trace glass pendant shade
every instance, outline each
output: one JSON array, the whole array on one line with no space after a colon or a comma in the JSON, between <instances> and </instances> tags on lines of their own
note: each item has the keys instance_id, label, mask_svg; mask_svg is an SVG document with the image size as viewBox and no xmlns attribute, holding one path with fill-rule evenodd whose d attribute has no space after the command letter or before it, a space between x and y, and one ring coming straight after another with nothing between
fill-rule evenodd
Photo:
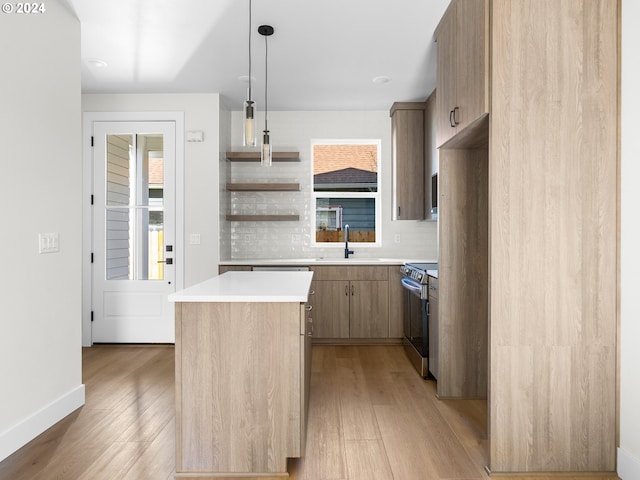
<instances>
[{"instance_id":1,"label":"glass pendant shade","mask_svg":"<svg viewBox=\"0 0 640 480\"><path fill-rule=\"evenodd\" d=\"M270 141L269 135L269 131L265 130L263 133L263 142L261 150L261 166L272 166L272 147Z\"/></svg>"},{"instance_id":2,"label":"glass pendant shade","mask_svg":"<svg viewBox=\"0 0 640 480\"><path fill-rule=\"evenodd\" d=\"M255 116L255 102L249 99L244 101L243 106L243 145L252 147L256 146L256 139Z\"/></svg>"}]
</instances>

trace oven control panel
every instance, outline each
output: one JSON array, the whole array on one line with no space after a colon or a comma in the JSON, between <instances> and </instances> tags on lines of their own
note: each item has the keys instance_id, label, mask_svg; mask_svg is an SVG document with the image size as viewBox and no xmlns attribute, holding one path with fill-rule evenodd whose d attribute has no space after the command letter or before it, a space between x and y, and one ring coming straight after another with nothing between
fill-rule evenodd
<instances>
[{"instance_id":1,"label":"oven control panel","mask_svg":"<svg viewBox=\"0 0 640 480\"><path fill-rule=\"evenodd\" d=\"M427 269L437 269L437 264L428 264L406 264L400 267L400 270L403 276L414 280L422 284L426 284L428 280Z\"/></svg>"},{"instance_id":2,"label":"oven control panel","mask_svg":"<svg viewBox=\"0 0 640 480\"><path fill-rule=\"evenodd\" d=\"M423 278L425 278L425 273L413 268L406 266L404 266L400 268L403 275L404 276L410 278L419 282L422 283Z\"/></svg>"}]
</instances>

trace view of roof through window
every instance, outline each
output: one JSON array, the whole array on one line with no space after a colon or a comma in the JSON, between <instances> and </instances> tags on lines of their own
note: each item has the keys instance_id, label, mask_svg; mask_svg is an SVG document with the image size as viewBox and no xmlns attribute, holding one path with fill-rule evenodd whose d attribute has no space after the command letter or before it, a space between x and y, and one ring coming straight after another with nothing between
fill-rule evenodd
<instances>
[{"instance_id":1,"label":"view of roof through window","mask_svg":"<svg viewBox=\"0 0 640 480\"><path fill-rule=\"evenodd\" d=\"M313 146L314 191L377 191L377 173L378 161L377 154L378 146L374 144L317 144Z\"/></svg>"}]
</instances>

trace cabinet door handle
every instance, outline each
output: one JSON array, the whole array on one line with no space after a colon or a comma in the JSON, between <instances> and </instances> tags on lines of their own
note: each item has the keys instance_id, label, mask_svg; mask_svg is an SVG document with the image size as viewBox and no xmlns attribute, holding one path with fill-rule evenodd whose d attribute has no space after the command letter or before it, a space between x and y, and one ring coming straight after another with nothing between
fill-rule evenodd
<instances>
[{"instance_id":1,"label":"cabinet door handle","mask_svg":"<svg viewBox=\"0 0 640 480\"><path fill-rule=\"evenodd\" d=\"M455 128L454 118L454 110L451 110L450 113L449 122L450 120L450 126L453 128Z\"/></svg>"},{"instance_id":2,"label":"cabinet door handle","mask_svg":"<svg viewBox=\"0 0 640 480\"><path fill-rule=\"evenodd\" d=\"M352 284L351 289L351 295L354 296L354 287Z\"/></svg>"},{"instance_id":3,"label":"cabinet door handle","mask_svg":"<svg viewBox=\"0 0 640 480\"><path fill-rule=\"evenodd\" d=\"M453 122L452 126L454 127L458 125L459 123L459 121L457 119L457 112L459 109L460 108L456 106L452 111L452 116Z\"/></svg>"},{"instance_id":4,"label":"cabinet door handle","mask_svg":"<svg viewBox=\"0 0 640 480\"><path fill-rule=\"evenodd\" d=\"M347 285L349 284L345 285L345 296L348 296L349 294L349 285Z\"/></svg>"},{"instance_id":5,"label":"cabinet door handle","mask_svg":"<svg viewBox=\"0 0 640 480\"><path fill-rule=\"evenodd\" d=\"M308 303L305 307L305 309L308 313L309 312L312 310L313 306L309 304Z\"/></svg>"}]
</instances>

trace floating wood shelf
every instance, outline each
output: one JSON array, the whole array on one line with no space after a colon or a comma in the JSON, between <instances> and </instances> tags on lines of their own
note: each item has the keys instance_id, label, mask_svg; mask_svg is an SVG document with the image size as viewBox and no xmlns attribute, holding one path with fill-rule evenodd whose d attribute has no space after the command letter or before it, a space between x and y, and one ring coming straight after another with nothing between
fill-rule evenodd
<instances>
[{"instance_id":1,"label":"floating wood shelf","mask_svg":"<svg viewBox=\"0 0 640 480\"><path fill-rule=\"evenodd\" d=\"M227 214L226 219L230 221L299 221L299 215L283 214L261 215L241 215Z\"/></svg>"},{"instance_id":2,"label":"floating wood shelf","mask_svg":"<svg viewBox=\"0 0 640 480\"><path fill-rule=\"evenodd\" d=\"M247 191L300 191L300 183L226 183L226 191L240 191L238 192Z\"/></svg>"},{"instance_id":3,"label":"floating wood shelf","mask_svg":"<svg viewBox=\"0 0 640 480\"><path fill-rule=\"evenodd\" d=\"M260 162L261 158L260 152L250 151L244 152L226 152L226 156L229 161L236 162ZM299 152L273 152L272 157L273 162L296 162L300 161Z\"/></svg>"}]
</instances>

